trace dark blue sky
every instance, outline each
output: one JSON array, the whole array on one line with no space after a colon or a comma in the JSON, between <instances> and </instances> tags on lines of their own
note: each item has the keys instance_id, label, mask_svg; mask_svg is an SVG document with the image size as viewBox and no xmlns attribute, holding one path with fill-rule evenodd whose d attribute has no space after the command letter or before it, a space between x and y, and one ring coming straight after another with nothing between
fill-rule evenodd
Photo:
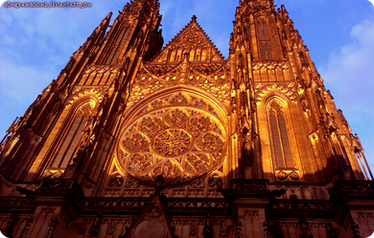
<instances>
[{"instance_id":1,"label":"dark blue sky","mask_svg":"<svg viewBox=\"0 0 374 238\"><path fill-rule=\"evenodd\" d=\"M373 63L374 53L374 6L367 0L275 0L276 5L285 5L292 20L310 51L311 56L323 78L327 88L331 90L338 108L342 109L354 133L358 133L372 168L374 168L374 101L372 97L374 86L374 67ZM36 97L58 74L65 65L74 51L79 48L105 16L112 11L116 17L127 1L101 1L93 0L91 8L81 9L57 8L52 9L38 8L12 9L1 6L0 11L0 138L4 135L5 131L16 116L21 116ZM163 35L166 43L180 31L190 20L192 15L196 15L198 22L226 58L228 54L228 43L234 17L235 9L238 4L238 0L160 0L161 6Z\"/></svg>"}]
</instances>

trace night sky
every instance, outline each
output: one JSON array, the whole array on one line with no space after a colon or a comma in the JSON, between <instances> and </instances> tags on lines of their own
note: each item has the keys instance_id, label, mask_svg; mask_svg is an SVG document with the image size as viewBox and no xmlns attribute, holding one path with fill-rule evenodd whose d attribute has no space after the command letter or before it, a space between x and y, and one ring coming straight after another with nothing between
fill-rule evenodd
<instances>
[{"instance_id":1,"label":"night sky","mask_svg":"<svg viewBox=\"0 0 374 238\"><path fill-rule=\"evenodd\" d=\"M310 52L311 57L323 79L326 87L334 96L337 107L342 109L352 129L360 138L372 169L374 169L374 101L372 97L374 93L374 6L367 0L274 0L277 6L284 5ZM16 117L22 116L27 108L50 82L55 79L74 51L78 49L101 21L110 11L114 13L113 21L127 1L91 1L92 7L83 9L75 8L5 8L2 4L0 11L0 139L5 135L5 131ZM228 44L234 18L235 9L238 4L238 0L160 0L161 6L163 36L167 44L190 20L192 15L197 15L197 21L224 56L228 56Z\"/></svg>"}]
</instances>

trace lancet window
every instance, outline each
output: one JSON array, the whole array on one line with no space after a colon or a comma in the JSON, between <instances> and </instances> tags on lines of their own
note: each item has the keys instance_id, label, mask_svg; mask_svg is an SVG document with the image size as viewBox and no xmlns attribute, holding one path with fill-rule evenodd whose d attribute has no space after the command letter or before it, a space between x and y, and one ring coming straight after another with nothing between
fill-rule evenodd
<instances>
[{"instance_id":1,"label":"lancet window","mask_svg":"<svg viewBox=\"0 0 374 238\"><path fill-rule=\"evenodd\" d=\"M258 39L259 43L259 48L262 61L263 60L268 60L272 59L271 51L271 47L269 33L267 24L263 19L259 19L257 22Z\"/></svg>"},{"instance_id":2,"label":"lancet window","mask_svg":"<svg viewBox=\"0 0 374 238\"><path fill-rule=\"evenodd\" d=\"M61 140L57 149L54 154L53 159L50 164L49 168L58 169L64 169L71 161L80 139L85 126L90 116L92 109L89 103L87 103L75 110L72 116L66 121L66 125L61 133Z\"/></svg>"},{"instance_id":3,"label":"lancet window","mask_svg":"<svg viewBox=\"0 0 374 238\"><path fill-rule=\"evenodd\" d=\"M285 108L281 104L276 101L271 101L268 106L268 115L270 134L272 144L271 148L273 157L277 168L293 168L294 164L292 156L290 143L286 121Z\"/></svg>"}]
</instances>

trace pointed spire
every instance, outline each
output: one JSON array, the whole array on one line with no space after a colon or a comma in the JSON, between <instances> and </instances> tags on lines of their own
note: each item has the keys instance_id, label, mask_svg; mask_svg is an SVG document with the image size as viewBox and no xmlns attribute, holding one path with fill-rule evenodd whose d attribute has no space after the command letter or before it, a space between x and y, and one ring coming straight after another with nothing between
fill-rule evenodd
<instances>
[{"instance_id":1,"label":"pointed spire","mask_svg":"<svg viewBox=\"0 0 374 238\"><path fill-rule=\"evenodd\" d=\"M112 12L109 12L107 16L103 19L98 27L96 27L94 31L91 35L92 36L95 34L93 33L99 34L97 33L103 30L106 31L106 29L109 24L112 14Z\"/></svg>"},{"instance_id":2,"label":"pointed spire","mask_svg":"<svg viewBox=\"0 0 374 238\"><path fill-rule=\"evenodd\" d=\"M101 24L99 25L103 25L109 23L110 20L112 15L112 12L109 12L107 16L103 19Z\"/></svg>"},{"instance_id":3,"label":"pointed spire","mask_svg":"<svg viewBox=\"0 0 374 238\"><path fill-rule=\"evenodd\" d=\"M112 12L110 12L101 22L95 29L92 33L87 39L83 46L84 49L88 47L89 42L95 42L97 41L97 37L102 38L100 37L104 37L105 33L110 21L112 14Z\"/></svg>"},{"instance_id":4,"label":"pointed spire","mask_svg":"<svg viewBox=\"0 0 374 238\"><path fill-rule=\"evenodd\" d=\"M81 49L85 50L91 46L95 45L98 40L103 38L105 36L106 30L109 24L111 16L112 16L112 12L110 12L101 22L99 26L98 25L89 37L88 37L86 41L83 45L82 48L78 49L78 51Z\"/></svg>"},{"instance_id":5,"label":"pointed spire","mask_svg":"<svg viewBox=\"0 0 374 238\"><path fill-rule=\"evenodd\" d=\"M283 4L282 6L281 4L281 8L283 12L288 13L288 12Z\"/></svg>"},{"instance_id":6,"label":"pointed spire","mask_svg":"<svg viewBox=\"0 0 374 238\"><path fill-rule=\"evenodd\" d=\"M103 23L106 22L110 21L111 15L112 17L112 12L109 12L107 16L103 19L101 25L105 24Z\"/></svg>"}]
</instances>

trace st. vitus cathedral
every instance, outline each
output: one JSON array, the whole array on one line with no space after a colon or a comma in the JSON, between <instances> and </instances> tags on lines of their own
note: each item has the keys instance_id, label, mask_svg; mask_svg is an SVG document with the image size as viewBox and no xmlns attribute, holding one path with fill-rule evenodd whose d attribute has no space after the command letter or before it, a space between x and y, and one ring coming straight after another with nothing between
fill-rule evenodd
<instances>
[{"instance_id":1,"label":"st. vitus cathedral","mask_svg":"<svg viewBox=\"0 0 374 238\"><path fill-rule=\"evenodd\" d=\"M245 238L249 237L292 238L352 238L367 237L374 232L374 182L358 137L353 134L341 111L337 109L331 96L310 58L309 53L284 6L276 9L272 0L240 0L236 9L230 41L228 59L224 58L199 25L195 16L164 48L160 27L161 19L158 0L134 0L125 6L108 30L111 13L107 16L69 60L66 66L20 118L12 123L1 143L0 152L0 230L8 237L72 238L76 237L179 238Z\"/></svg>"}]
</instances>

